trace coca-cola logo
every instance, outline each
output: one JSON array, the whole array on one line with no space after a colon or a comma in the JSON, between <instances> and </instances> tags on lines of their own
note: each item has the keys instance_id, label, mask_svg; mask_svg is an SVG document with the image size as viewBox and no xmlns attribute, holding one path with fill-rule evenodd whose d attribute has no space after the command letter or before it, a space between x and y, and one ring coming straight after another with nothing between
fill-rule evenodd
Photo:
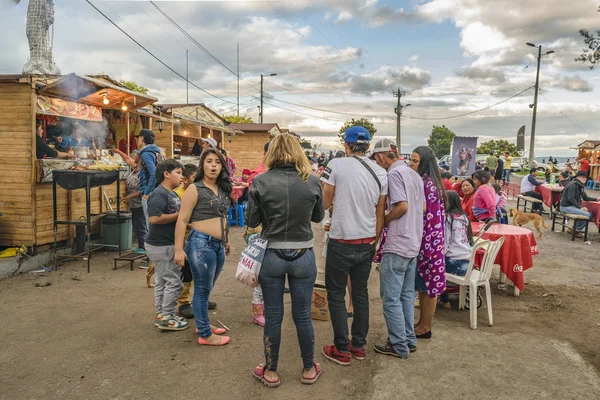
<instances>
[{"instance_id":1,"label":"coca-cola logo","mask_svg":"<svg viewBox=\"0 0 600 400\"><path fill-rule=\"evenodd\" d=\"M516 264L513 268L513 272L522 273L523 273L524 269L522 265L520 265Z\"/></svg>"}]
</instances>

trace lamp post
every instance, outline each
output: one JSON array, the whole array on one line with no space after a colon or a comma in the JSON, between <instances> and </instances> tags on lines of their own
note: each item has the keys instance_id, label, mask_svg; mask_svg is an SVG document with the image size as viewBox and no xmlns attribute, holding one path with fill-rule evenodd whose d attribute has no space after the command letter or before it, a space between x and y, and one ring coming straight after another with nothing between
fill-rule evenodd
<instances>
[{"instance_id":1,"label":"lamp post","mask_svg":"<svg viewBox=\"0 0 600 400\"><path fill-rule=\"evenodd\" d=\"M160 132L161 134L164 127L164 121L160 120L159 118L156 122L157 124L157 129L159 130L159 134Z\"/></svg>"},{"instance_id":2,"label":"lamp post","mask_svg":"<svg viewBox=\"0 0 600 400\"><path fill-rule=\"evenodd\" d=\"M264 93L263 89L264 83L264 76L266 75L261 74L260 94L260 123L263 123L263 116L264 112L263 99ZM271 74L265 76L274 76L278 75L275 73L273 73Z\"/></svg>"},{"instance_id":3,"label":"lamp post","mask_svg":"<svg viewBox=\"0 0 600 400\"><path fill-rule=\"evenodd\" d=\"M530 140L529 159L529 165L530 171L534 166L534 158L535 150L534 152L535 138L536 121L537 113L537 108L539 85L539 77L541 60L542 54L542 45L537 46L537 45L528 42L527 45L531 47L538 48L537 66L536 79L534 100L533 107L533 112L531 134ZM547 51L544 55L552 54L555 51Z\"/></svg>"}]
</instances>

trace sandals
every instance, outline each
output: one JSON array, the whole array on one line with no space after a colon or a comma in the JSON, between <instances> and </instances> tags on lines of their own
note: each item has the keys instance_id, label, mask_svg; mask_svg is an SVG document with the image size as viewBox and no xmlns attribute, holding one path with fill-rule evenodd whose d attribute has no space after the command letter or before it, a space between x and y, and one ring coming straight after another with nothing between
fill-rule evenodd
<instances>
[{"instance_id":1,"label":"sandals","mask_svg":"<svg viewBox=\"0 0 600 400\"><path fill-rule=\"evenodd\" d=\"M276 381L271 381L266 378L265 375L265 368L263 364L260 364L254 369L253 374L254 377L261 382L266 386L270 388L272 388L280 386L281 382L279 378L278 377Z\"/></svg>"},{"instance_id":2,"label":"sandals","mask_svg":"<svg viewBox=\"0 0 600 400\"><path fill-rule=\"evenodd\" d=\"M305 379L303 375L301 375L301 383L306 384L312 384L316 383L322 372L322 369L319 363L315 362L314 361L315 375L315 376L311 378L306 378ZM302 372L303 373L304 372L304 368Z\"/></svg>"},{"instance_id":3,"label":"sandals","mask_svg":"<svg viewBox=\"0 0 600 400\"><path fill-rule=\"evenodd\" d=\"M221 339L220 340L219 342L214 344L209 342L206 340L200 337L198 338L198 342L200 345L213 346L222 346L228 344L230 341L230 337L226 336L217 336Z\"/></svg>"},{"instance_id":4,"label":"sandals","mask_svg":"<svg viewBox=\"0 0 600 400\"><path fill-rule=\"evenodd\" d=\"M223 328L212 328L211 326L211 330L213 334L218 335L226 334L227 330ZM196 328L195 331L196 335L198 332L198 328Z\"/></svg>"}]
</instances>

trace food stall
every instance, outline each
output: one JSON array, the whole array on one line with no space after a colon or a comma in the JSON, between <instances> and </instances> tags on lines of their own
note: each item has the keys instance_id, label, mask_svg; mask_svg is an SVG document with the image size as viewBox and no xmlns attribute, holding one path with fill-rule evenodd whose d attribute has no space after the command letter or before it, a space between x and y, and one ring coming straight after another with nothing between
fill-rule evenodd
<instances>
[{"instance_id":1,"label":"food stall","mask_svg":"<svg viewBox=\"0 0 600 400\"><path fill-rule=\"evenodd\" d=\"M598 180L600 176L600 162L597 161L600 156L600 140L587 140L577 146L578 152L578 159L582 157L587 158L590 162L590 171L589 175L591 180Z\"/></svg>"},{"instance_id":2,"label":"food stall","mask_svg":"<svg viewBox=\"0 0 600 400\"><path fill-rule=\"evenodd\" d=\"M34 252L52 243L54 238L53 217L52 171L56 169L63 170L119 170L121 193L125 190L123 179L129 171L122 160L109 154L108 148L114 145L115 137L111 134L110 115L121 114L125 121L130 121L130 116L143 107L149 107L156 102L156 98L131 91L108 80L73 74L63 76L0 75L0 164L5 175L0 181L0 212L4 214L0 219L0 246L26 245ZM85 132L89 141L94 143L88 150L77 148L68 149L76 158L72 160L56 159L36 159L36 123L43 123L45 140L49 143L58 145L58 137L68 137L76 123ZM86 217L85 190L67 190L59 188L56 194L57 218L65 220L75 220ZM91 188L91 213L101 214L109 208L107 202L116 202L116 184ZM60 241L74 239L75 230L67 226L59 226L56 237ZM126 143L131 143L133 134L129 123L125 123ZM152 129L153 119L147 114L146 127ZM92 229L98 231L99 222L95 221ZM131 149L126 144L127 154Z\"/></svg>"}]
</instances>

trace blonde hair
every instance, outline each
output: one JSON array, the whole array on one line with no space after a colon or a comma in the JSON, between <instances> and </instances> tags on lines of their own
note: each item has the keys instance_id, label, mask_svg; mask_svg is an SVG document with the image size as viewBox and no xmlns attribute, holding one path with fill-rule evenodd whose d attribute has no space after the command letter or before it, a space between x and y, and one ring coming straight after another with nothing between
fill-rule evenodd
<instances>
[{"instance_id":1,"label":"blonde hair","mask_svg":"<svg viewBox=\"0 0 600 400\"><path fill-rule=\"evenodd\" d=\"M284 132L283 134L277 135L271 142L265 158L265 167L268 169L272 169L275 165L282 164L295 164L298 174L302 181L307 182L311 174L311 166L307 158L300 145L295 137Z\"/></svg>"}]
</instances>

